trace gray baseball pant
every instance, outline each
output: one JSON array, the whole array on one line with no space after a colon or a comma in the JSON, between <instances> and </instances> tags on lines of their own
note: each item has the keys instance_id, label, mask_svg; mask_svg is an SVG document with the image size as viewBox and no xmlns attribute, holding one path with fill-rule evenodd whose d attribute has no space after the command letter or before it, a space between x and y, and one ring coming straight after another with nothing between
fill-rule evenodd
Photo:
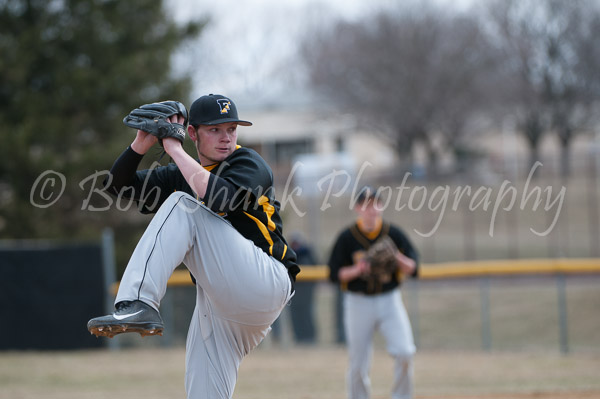
<instances>
[{"instance_id":1,"label":"gray baseball pant","mask_svg":"<svg viewBox=\"0 0 600 399\"><path fill-rule=\"evenodd\" d=\"M344 292L343 302L344 308L344 321L349 358L349 365L347 373L347 387L349 399L368 399L370 395L370 382L369 373L372 358L374 333L378 328L385 340L387 352L394 358L394 380L391 395L392 399L411 399L413 394L413 359L416 349L414 343L411 325L398 288L385 293L370 296L351 292Z\"/></svg>"},{"instance_id":2,"label":"gray baseball pant","mask_svg":"<svg viewBox=\"0 0 600 399\"><path fill-rule=\"evenodd\" d=\"M285 266L254 245L252 241L245 238L226 221L188 194L176 192L165 201L149 225L133 252L122 279L115 303L126 300L141 300L158 310L167 287L167 281L176 267L183 262L197 281L196 305L189 328L186 346L186 368L185 383L188 399L228 399L232 397L237 377L238 368L244 356L259 344L270 330L272 324L291 297L291 283Z\"/></svg>"}]
</instances>

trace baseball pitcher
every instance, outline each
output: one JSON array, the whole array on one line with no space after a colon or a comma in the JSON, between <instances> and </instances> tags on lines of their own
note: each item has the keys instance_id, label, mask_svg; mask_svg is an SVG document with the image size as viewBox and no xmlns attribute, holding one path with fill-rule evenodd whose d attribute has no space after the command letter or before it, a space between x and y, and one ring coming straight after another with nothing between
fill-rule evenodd
<instances>
[{"instance_id":1,"label":"baseball pitcher","mask_svg":"<svg viewBox=\"0 0 600 399\"><path fill-rule=\"evenodd\" d=\"M237 126L251 126L250 122L239 119L236 107L232 100L222 95L209 94L199 98L191 105L189 115L182 103L171 101L142 105L125 117L124 124L137 129L136 138L114 163L106 186L111 193L135 199L143 213L156 213L133 252L120 283L113 314L92 319L87 324L92 335L112 337L119 333L136 332L145 335L161 335L164 328L159 309L170 275L181 262L189 269L197 288L196 305L187 336L185 385L188 399L232 398L241 359L260 343L269 331L272 324L293 294L295 277L299 271L294 251L288 246L282 234L282 223L279 213L280 204L274 197L272 170L255 151L237 145ZM175 163L153 169L137 171L141 158L158 142ZM196 147L198 159L192 158L182 147L186 130Z\"/></svg>"}]
</instances>

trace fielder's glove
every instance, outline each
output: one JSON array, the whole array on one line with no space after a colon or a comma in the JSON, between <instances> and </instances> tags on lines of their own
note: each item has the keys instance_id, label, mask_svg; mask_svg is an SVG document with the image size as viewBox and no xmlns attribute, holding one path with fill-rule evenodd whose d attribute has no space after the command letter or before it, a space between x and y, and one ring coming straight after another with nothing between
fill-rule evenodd
<instances>
[{"instance_id":1,"label":"fielder's glove","mask_svg":"<svg viewBox=\"0 0 600 399\"><path fill-rule=\"evenodd\" d=\"M396 272L398 268L398 262L396 256L398 252L398 248L390 237L386 235L371 245L367 251L366 260L370 262L371 277L380 282L384 283L390 281L392 274Z\"/></svg>"},{"instance_id":2,"label":"fielder's glove","mask_svg":"<svg viewBox=\"0 0 600 399\"><path fill-rule=\"evenodd\" d=\"M183 104L177 101L163 101L158 103L146 104L141 106L133 110L123 119L123 123L130 127L144 131L158 138L160 144L162 147L162 139L172 137L177 139L183 144L185 137L188 120L188 114L187 110ZM184 120L183 124L169 122L168 118L175 115L179 115L183 116Z\"/></svg>"}]
</instances>

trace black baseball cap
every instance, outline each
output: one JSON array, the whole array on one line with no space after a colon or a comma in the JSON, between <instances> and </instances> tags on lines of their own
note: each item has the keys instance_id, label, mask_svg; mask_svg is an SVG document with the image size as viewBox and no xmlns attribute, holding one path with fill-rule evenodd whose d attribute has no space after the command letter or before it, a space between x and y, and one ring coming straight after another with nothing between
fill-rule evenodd
<instances>
[{"instance_id":1,"label":"black baseball cap","mask_svg":"<svg viewBox=\"0 0 600 399\"><path fill-rule=\"evenodd\" d=\"M189 116L189 124L193 126L202 125L214 125L224 123L235 122L243 126L252 126L251 122L239 119L236 107L232 100L224 96L216 94L209 94L196 99L191 106Z\"/></svg>"},{"instance_id":2,"label":"black baseball cap","mask_svg":"<svg viewBox=\"0 0 600 399\"><path fill-rule=\"evenodd\" d=\"M371 186L364 186L360 191L357 198L356 203L360 204L368 200L374 199L378 199L376 190Z\"/></svg>"}]
</instances>

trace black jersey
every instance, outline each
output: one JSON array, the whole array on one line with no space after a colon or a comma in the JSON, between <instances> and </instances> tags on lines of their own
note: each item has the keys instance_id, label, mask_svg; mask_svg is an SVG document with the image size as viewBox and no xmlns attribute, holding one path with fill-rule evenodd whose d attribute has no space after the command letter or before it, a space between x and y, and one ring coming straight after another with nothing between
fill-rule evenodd
<instances>
[{"instance_id":1,"label":"black jersey","mask_svg":"<svg viewBox=\"0 0 600 399\"><path fill-rule=\"evenodd\" d=\"M261 249L283 263L293 280L300 270L296 263L296 254L288 245L282 234L282 222L279 214L280 204L274 197L273 176L270 167L255 150L239 147L223 161L206 168L211 173L205 198L198 198L209 208L230 222L235 229ZM111 170L112 179L107 182L107 190L113 194L133 198L138 204L139 210L143 213L155 213L166 199L175 191L181 191L196 196L175 163L151 169L136 171L143 155L138 154L129 147L117 160Z\"/></svg>"},{"instance_id":2,"label":"black jersey","mask_svg":"<svg viewBox=\"0 0 600 399\"><path fill-rule=\"evenodd\" d=\"M383 222L379 231L372 235L364 234L356 223L341 232L335 242L328 264L330 271L330 281L339 283L338 273L341 268L350 266L356 263L360 257L364 255L370 246L380 238L387 235L392 239L400 251L408 257L414 260L417 265L412 276L415 277L418 275L418 253L402 230L388 223ZM343 290L363 293L369 295L376 294L392 290L400 285L401 279L401 273L393 273L381 284L373 284L366 279L359 277L342 284L341 286Z\"/></svg>"}]
</instances>

